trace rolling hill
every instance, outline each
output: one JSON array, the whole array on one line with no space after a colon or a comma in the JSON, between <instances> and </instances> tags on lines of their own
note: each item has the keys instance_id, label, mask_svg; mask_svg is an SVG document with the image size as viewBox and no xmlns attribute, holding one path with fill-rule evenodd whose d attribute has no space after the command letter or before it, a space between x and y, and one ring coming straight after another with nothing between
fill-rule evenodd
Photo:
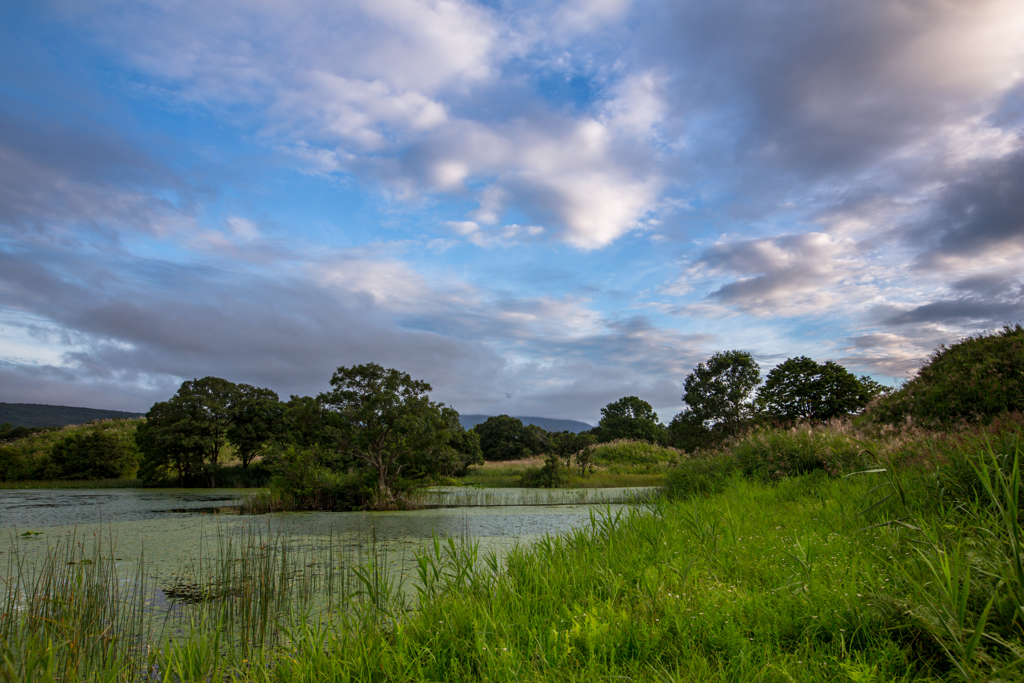
<instances>
[{"instance_id":1,"label":"rolling hill","mask_svg":"<svg viewBox=\"0 0 1024 683\"><path fill-rule=\"evenodd\" d=\"M127 419L141 417L143 413L96 409L80 407L57 406L42 404L4 403L0 402L0 424L9 423L15 427L38 427L61 426L81 424L95 420L108 419Z\"/></svg>"}]
</instances>

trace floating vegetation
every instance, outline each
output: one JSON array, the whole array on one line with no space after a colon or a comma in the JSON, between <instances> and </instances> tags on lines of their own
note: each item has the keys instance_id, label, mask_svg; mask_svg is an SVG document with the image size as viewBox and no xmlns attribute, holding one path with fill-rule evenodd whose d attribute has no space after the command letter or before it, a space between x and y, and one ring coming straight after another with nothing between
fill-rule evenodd
<instances>
[{"instance_id":1,"label":"floating vegetation","mask_svg":"<svg viewBox=\"0 0 1024 683\"><path fill-rule=\"evenodd\" d=\"M593 489L541 489L529 488L507 489L481 489L465 487L438 487L420 492L419 499L423 507L480 507L503 506L539 506L601 504L629 504L650 502L661 495L662 487L632 487Z\"/></svg>"}]
</instances>

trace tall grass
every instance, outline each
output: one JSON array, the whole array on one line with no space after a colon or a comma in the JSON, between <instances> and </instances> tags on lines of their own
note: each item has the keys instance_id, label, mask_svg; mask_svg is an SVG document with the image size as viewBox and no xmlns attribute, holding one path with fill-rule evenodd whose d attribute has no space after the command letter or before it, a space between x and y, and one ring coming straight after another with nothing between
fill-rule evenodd
<instances>
[{"instance_id":1,"label":"tall grass","mask_svg":"<svg viewBox=\"0 0 1024 683\"><path fill-rule=\"evenodd\" d=\"M152 622L147 615L148 581L141 561L129 577L119 575L111 546L99 539L94 542L72 536L51 547L38 562L30 563L19 553L17 544L8 555L0 593L0 679L7 681L52 680L76 680L96 671L121 671L129 678L141 677L145 670L147 647L153 639Z\"/></svg>"}]
</instances>

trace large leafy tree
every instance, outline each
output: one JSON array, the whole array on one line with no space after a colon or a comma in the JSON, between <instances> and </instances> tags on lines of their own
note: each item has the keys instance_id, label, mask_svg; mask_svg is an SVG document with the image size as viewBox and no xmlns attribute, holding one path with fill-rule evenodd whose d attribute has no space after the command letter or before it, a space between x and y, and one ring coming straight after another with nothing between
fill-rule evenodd
<instances>
[{"instance_id":1,"label":"large leafy tree","mask_svg":"<svg viewBox=\"0 0 1024 683\"><path fill-rule=\"evenodd\" d=\"M140 466L140 477L150 484L177 473L179 483L186 484L201 476L209 486L214 486L221 451L227 440L227 432L230 426L230 409L237 395L237 386L233 383L215 376L183 382L176 394L169 401L155 403L147 414L146 422L138 427L136 440L143 457Z\"/></svg>"},{"instance_id":2,"label":"large leafy tree","mask_svg":"<svg viewBox=\"0 0 1024 683\"><path fill-rule=\"evenodd\" d=\"M474 426L472 430L479 435L480 445L485 461L501 461L514 460L529 456L534 452L530 445L536 440L536 435L528 431L521 420L508 415L490 416L483 422Z\"/></svg>"},{"instance_id":3,"label":"large leafy tree","mask_svg":"<svg viewBox=\"0 0 1024 683\"><path fill-rule=\"evenodd\" d=\"M598 425L601 441L610 441L618 439L640 440L650 442L658 441L664 428L659 422L657 415L649 403L635 396L626 396L601 408L602 417Z\"/></svg>"},{"instance_id":4,"label":"large leafy tree","mask_svg":"<svg viewBox=\"0 0 1024 683\"><path fill-rule=\"evenodd\" d=\"M757 401L760 408L767 414L776 419L785 420L809 419L823 421L858 412L864 408L883 388L868 377L858 378L833 360L820 364L805 356L788 359L771 370L759 390Z\"/></svg>"},{"instance_id":5,"label":"large leafy tree","mask_svg":"<svg viewBox=\"0 0 1024 683\"><path fill-rule=\"evenodd\" d=\"M760 380L760 368L750 353L737 350L714 353L708 361L700 363L684 381L684 392L682 399L687 408L686 422L691 425L698 424L708 429L718 429L729 435L737 435L743 424L755 414L751 397Z\"/></svg>"},{"instance_id":6,"label":"large leafy tree","mask_svg":"<svg viewBox=\"0 0 1024 683\"><path fill-rule=\"evenodd\" d=\"M229 422L226 434L228 440L235 447L236 453L244 469L256 457L265 452L275 438L282 432L284 408L275 391L246 384L239 384L228 409Z\"/></svg>"},{"instance_id":7,"label":"large leafy tree","mask_svg":"<svg viewBox=\"0 0 1024 683\"><path fill-rule=\"evenodd\" d=\"M396 369L386 369L374 363L349 367L338 367L331 380L332 390L319 396L323 406L337 416L341 434L340 447L375 478L377 502L385 505L394 502L404 480L422 478L436 473L441 463L452 457L450 439L459 426L457 411L429 400L430 385Z\"/></svg>"}]
</instances>

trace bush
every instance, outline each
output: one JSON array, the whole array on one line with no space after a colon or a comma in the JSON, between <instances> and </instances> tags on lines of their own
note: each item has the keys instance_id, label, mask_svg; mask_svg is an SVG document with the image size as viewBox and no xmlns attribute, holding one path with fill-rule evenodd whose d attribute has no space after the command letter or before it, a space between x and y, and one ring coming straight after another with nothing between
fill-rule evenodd
<instances>
[{"instance_id":1,"label":"bush","mask_svg":"<svg viewBox=\"0 0 1024 683\"><path fill-rule=\"evenodd\" d=\"M653 444L644 441L620 440L597 445L591 459L594 464L611 465L652 465L662 463L677 463L681 454L677 449Z\"/></svg>"},{"instance_id":2,"label":"bush","mask_svg":"<svg viewBox=\"0 0 1024 683\"><path fill-rule=\"evenodd\" d=\"M903 424L909 418L926 427L947 427L966 422L988 423L1003 413L1024 411L1024 328L1019 324L994 333L967 338L949 347L941 346L934 351L916 377L905 384L900 390L870 406L869 412L873 419L887 424Z\"/></svg>"},{"instance_id":3,"label":"bush","mask_svg":"<svg viewBox=\"0 0 1024 683\"><path fill-rule=\"evenodd\" d=\"M0 481L20 481L31 477L31 463L27 462L19 449L9 446L0 446Z\"/></svg>"},{"instance_id":4,"label":"bush","mask_svg":"<svg viewBox=\"0 0 1024 683\"><path fill-rule=\"evenodd\" d=\"M136 469L138 462L138 453L133 440L121 439L116 432L110 431L91 430L89 431L72 433L54 445L50 455L50 461L57 469L61 478L68 479L113 479L125 476Z\"/></svg>"},{"instance_id":5,"label":"bush","mask_svg":"<svg viewBox=\"0 0 1024 683\"><path fill-rule=\"evenodd\" d=\"M520 485L529 488L555 488L565 483L567 478L564 466L556 453L549 453L545 459L545 463L542 467L528 470L523 474L520 480Z\"/></svg>"},{"instance_id":6,"label":"bush","mask_svg":"<svg viewBox=\"0 0 1024 683\"><path fill-rule=\"evenodd\" d=\"M832 477L866 468L869 464L870 456L864 446L857 441L833 429L792 428L787 430L773 429L756 430L740 440L732 448L744 476L772 479L809 473L816 470L823 470Z\"/></svg>"},{"instance_id":7,"label":"bush","mask_svg":"<svg viewBox=\"0 0 1024 683\"><path fill-rule=\"evenodd\" d=\"M697 457L685 460L669 471L666 486L666 493L671 498L685 498L697 495L714 495L724 490L738 468L738 462L733 454L720 454L707 457Z\"/></svg>"}]
</instances>

